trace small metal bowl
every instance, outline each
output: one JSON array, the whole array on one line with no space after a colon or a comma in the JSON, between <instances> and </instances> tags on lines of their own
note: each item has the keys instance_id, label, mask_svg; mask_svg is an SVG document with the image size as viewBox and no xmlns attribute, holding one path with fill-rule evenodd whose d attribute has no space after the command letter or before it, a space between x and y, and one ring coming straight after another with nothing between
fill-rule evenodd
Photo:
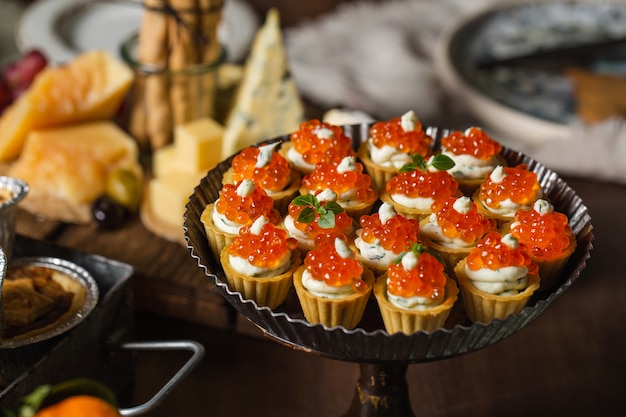
<instances>
[{"instance_id":1,"label":"small metal bowl","mask_svg":"<svg viewBox=\"0 0 626 417\"><path fill-rule=\"evenodd\" d=\"M57 271L65 275L80 285L84 290L84 295L81 295L82 300L73 303L68 312L64 314L60 320L52 324L41 329L34 330L8 339L0 339L0 350L18 348L25 345L35 344L53 338L66 332L73 328L86 318L95 307L98 301L99 295L99 290L96 282L89 272L83 268L69 261L63 259L51 257L24 257L11 260L7 269L7 273L12 267L23 266L39 266Z\"/></svg>"}]
</instances>

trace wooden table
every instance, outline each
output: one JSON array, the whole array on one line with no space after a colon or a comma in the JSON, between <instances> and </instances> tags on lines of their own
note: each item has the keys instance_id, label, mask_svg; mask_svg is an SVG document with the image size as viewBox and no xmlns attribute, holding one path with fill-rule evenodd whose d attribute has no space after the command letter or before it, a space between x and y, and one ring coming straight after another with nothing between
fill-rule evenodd
<instances>
[{"instance_id":1,"label":"wooden table","mask_svg":"<svg viewBox=\"0 0 626 417\"><path fill-rule=\"evenodd\" d=\"M476 352L441 361L410 365L407 374L410 398L416 415L449 416L524 416L621 415L626 408L621 398L626 392L626 334L624 330L626 315L624 268L620 261L625 254L622 237L626 235L626 189L622 186L570 178L569 182L590 209L596 240L589 264L579 280L541 316L521 331L494 345ZM131 264L137 271L134 287L138 313L136 329L138 339L190 339L200 341L207 350L205 360L149 416L299 416L342 415L351 402L359 369L357 364L326 359L289 348L263 337L225 305L184 247L153 236L136 220L118 231L104 232L91 227L63 225L39 220L20 212L17 232L81 250L96 253ZM163 353L138 356L136 390L127 400L129 404L140 402L170 377L181 357L164 360Z\"/></svg>"},{"instance_id":2,"label":"wooden table","mask_svg":"<svg viewBox=\"0 0 626 417\"><path fill-rule=\"evenodd\" d=\"M414 413L419 416L572 416L589 415L622 416L626 411L623 396L626 392L626 335L625 270L622 261L626 252L623 242L626 235L626 187L577 179L569 179L570 183L590 209L596 239L590 262L580 279L540 317L518 333L494 345L476 352L445 360L408 366L407 380ZM118 231L101 231L92 226L75 226L46 221L21 212L18 218L18 233L129 263L136 269L133 285L137 312L136 335L139 340L190 339L203 343L206 350L205 360L147 417L176 416L202 417L253 416L340 416L346 411L352 399L359 368L357 364L326 359L289 348L263 337L243 319L230 309L198 268L185 247L154 236L136 219ZM128 407L144 400L167 380L186 357L177 354L145 353L138 356L135 389L121 404ZM308 7L292 7L288 1L249 0L261 14L272 5L279 5L284 25L294 24L337 5L340 1L301 2Z\"/></svg>"}]
</instances>

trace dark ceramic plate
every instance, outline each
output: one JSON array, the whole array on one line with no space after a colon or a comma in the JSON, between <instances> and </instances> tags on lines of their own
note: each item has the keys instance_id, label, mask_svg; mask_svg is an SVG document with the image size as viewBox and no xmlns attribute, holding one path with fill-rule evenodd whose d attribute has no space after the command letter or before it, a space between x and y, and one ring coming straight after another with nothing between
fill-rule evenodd
<instances>
[{"instance_id":1,"label":"dark ceramic plate","mask_svg":"<svg viewBox=\"0 0 626 417\"><path fill-rule=\"evenodd\" d=\"M568 137L571 133L568 125L578 120L572 83L564 72L566 68L581 67L598 72L620 74L626 74L623 40L626 36L626 3L619 1L562 0L547 2L494 2L486 8L466 16L460 16L442 35L436 51L435 63L437 75L451 95L465 104L468 110L486 126L521 143L540 144L545 140ZM565 52L570 48L581 48L570 54L549 53L531 60L516 61L514 65L495 65L485 68L484 63L502 61L525 55L542 54L555 50ZM618 42L610 47L599 47L613 41ZM589 44L595 47L585 49Z\"/></svg>"},{"instance_id":2,"label":"dark ceramic plate","mask_svg":"<svg viewBox=\"0 0 626 417\"><path fill-rule=\"evenodd\" d=\"M273 310L259 305L228 288L222 267L212 256L200 216L205 207L216 200L222 185L222 175L230 166L231 159L225 160L207 174L195 189L186 208L184 223L185 236L191 255L229 303L269 336L284 344L329 358L358 362L421 362L446 358L480 349L503 339L515 333L542 314L551 303L565 292L580 275L589 257L593 238L591 220L587 209L578 195L554 172L521 153L506 149L502 152L510 165L525 164L536 173L545 192L557 210L568 216L578 242L577 248L568 263L556 288L548 292L536 294L522 312L511 316L504 320L495 320L487 324L469 322L461 309L452 312L444 328L431 332L422 331L409 335L401 333L390 335L385 331L375 302L371 299L359 328L348 330L342 327L328 328L321 325L311 325L305 320L293 288L284 304ZM355 147L367 138L368 124L345 126L346 133L352 138ZM435 151L439 146L440 138L448 132L444 129L429 128L429 132L435 139ZM290 137L284 136L273 140L287 141Z\"/></svg>"}]
</instances>

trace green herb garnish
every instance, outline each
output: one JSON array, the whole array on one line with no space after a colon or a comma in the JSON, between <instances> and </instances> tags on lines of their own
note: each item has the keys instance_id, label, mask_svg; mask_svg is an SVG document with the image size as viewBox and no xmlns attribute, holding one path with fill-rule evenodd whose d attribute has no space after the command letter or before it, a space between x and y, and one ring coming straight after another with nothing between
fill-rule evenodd
<instances>
[{"instance_id":1,"label":"green herb garnish","mask_svg":"<svg viewBox=\"0 0 626 417\"><path fill-rule=\"evenodd\" d=\"M412 161L407 163L400 168L399 172L411 172L416 170L425 171L429 168L433 167L438 170L442 171L446 171L450 169L455 166L455 162L449 157L445 155L441 154L436 155L428 161L420 154L412 154Z\"/></svg>"},{"instance_id":2,"label":"green herb garnish","mask_svg":"<svg viewBox=\"0 0 626 417\"><path fill-rule=\"evenodd\" d=\"M409 250L402 252L391 262L395 264L401 263L402 258L408 253L412 252L419 256L422 253L426 252L432 255L441 263L444 263L439 253L429 248L425 245L421 243L417 242L413 242Z\"/></svg>"},{"instance_id":3,"label":"green herb garnish","mask_svg":"<svg viewBox=\"0 0 626 417\"><path fill-rule=\"evenodd\" d=\"M335 215L342 213L344 210L339 204L334 201L328 201L320 202L314 195L308 194L306 195L300 195L292 200L292 204L299 206L305 206L301 211L297 219L298 222L307 224L315 221L317 215L319 215L318 225L322 228L327 229L335 228Z\"/></svg>"}]
</instances>

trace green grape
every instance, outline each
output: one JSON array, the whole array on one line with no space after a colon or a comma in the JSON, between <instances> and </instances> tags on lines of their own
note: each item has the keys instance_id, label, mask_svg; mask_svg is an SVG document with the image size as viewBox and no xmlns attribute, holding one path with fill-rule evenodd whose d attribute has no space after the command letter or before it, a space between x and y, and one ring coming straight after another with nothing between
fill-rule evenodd
<instances>
[{"instance_id":1,"label":"green grape","mask_svg":"<svg viewBox=\"0 0 626 417\"><path fill-rule=\"evenodd\" d=\"M141 198L141 182L137 175L131 171L123 168L117 168L110 172L107 179L106 194L119 204L132 211L136 211L139 206Z\"/></svg>"}]
</instances>

